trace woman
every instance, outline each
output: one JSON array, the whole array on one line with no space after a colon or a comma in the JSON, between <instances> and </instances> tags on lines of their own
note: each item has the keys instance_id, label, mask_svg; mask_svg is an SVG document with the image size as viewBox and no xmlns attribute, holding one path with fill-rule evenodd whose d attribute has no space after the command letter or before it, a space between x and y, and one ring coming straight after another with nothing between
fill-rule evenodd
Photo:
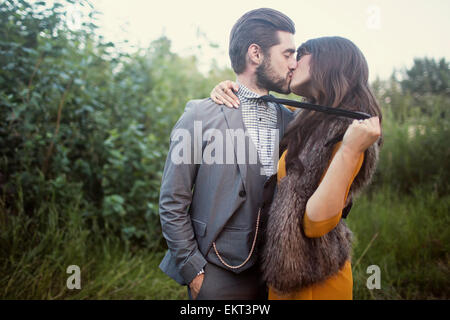
<instances>
[{"instance_id":1,"label":"woman","mask_svg":"<svg viewBox=\"0 0 450 320\"><path fill-rule=\"evenodd\" d=\"M299 47L297 59L298 63L290 84L291 92L304 97L309 102L354 111L361 111L373 115L370 119L357 121L304 109L295 116L281 142L280 148L282 155L278 163L277 188L268 217L262 256L263 275L269 287L269 299L352 299L352 288L353 284L350 259L351 243L351 232L342 219L342 212L362 188L369 183L375 170L381 138L381 111L368 85L368 66L363 54L351 41L340 37L324 37L307 41ZM225 82L218 85L211 93L211 98L219 104L226 103L225 90L237 87L233 82ZM234 101L238 98L229 94ZM343 136L342 140L336 143Z\"/></svg>"}]
</instances>

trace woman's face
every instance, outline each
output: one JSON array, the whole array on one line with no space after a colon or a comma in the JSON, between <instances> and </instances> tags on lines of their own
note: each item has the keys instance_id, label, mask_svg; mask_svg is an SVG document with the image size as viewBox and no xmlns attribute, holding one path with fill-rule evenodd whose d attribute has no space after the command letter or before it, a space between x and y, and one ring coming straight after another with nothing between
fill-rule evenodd
<instances>
[{"instance_id":1,"label":"woman's face","mask_svg":"<svg viewBox=\"0 0 450 320\"><path fill-rule=\"evenodd\" d=\"M294 71L290 85L290 90L295 94L306 97L310 96L310 79L311 81L310 68L311 54L305 54L307 55L302 55L300 59L297 63L297 67Z\"/></svg>"}]
</instances>

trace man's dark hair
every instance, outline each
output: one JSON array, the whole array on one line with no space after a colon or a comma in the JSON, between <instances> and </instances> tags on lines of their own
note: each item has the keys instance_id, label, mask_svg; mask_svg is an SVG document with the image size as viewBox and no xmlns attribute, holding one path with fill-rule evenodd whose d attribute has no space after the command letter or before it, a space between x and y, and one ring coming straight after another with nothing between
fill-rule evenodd
<instances>
[{"instance_id":1,"label":"man's dark hair","mask_svg":"<svg viewBox=\"0 0 450 320\"><path fill-rule=\"evenodd\" d=\"M277 31L284 31L295 34L295 24L291 19L281 12L268 8L261 8L247 12L236 22L231 31L229 49L229 54L233 70L237 74L241 74L246 69L246 56L248 49L251 44L258 44L266 55L269 48L280 43L277 35Z\"/></svg>"}]
</instances>

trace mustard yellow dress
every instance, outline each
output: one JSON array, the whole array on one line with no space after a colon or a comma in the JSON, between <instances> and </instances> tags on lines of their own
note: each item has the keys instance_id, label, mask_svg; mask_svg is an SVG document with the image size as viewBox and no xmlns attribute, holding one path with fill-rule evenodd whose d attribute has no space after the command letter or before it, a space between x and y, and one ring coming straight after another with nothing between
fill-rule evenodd
<instances>
[{"instance_id":1,"label":"mustard yellow dress","mask_svg":"<svg viewBox=\"0 0 450 320\"><path fill-rule=\"evenodd\" d=\"M348 260L340 271L323 282L303 288L298 291L282 295L278 295L273 289L269 287L269 300L352 300L352 294L353 284L351 264ZM303 226L306 236L311 237L319 237L326 234L336 227L340 220L342 215L342 210L339 214L326 220L320 221L311 221L305 212L303 222ZM285 162L286 150L281 157L278 164L277 181L279 182L286 174ZM346 191L345 200L346 201L351 184L361 168L364 158L364 153L362 153ZM342 143L341 141L334 146L332 157L335 155ZM331 159L327 169L322 176L321 182L331 162Z\"/></svg>"}]
</instances>

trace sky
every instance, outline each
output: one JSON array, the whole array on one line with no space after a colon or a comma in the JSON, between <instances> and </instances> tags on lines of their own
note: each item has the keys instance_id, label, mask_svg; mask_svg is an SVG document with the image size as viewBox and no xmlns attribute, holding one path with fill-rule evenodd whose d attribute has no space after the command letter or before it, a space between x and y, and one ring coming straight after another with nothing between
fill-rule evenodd
<instances>
[{"instance_id":1,"label":"sky","mask_svg":"<svg viewBox=\"0 0 450 320\"><path fill-rule=\"evenodd\" d=\"M396 67L397 71L411 66L415 57L444 58L450 61L450 18L450 0L343 0L339 1L323 0L306 1L302 0L230 0L222 1L188 0L184 1L166 0L90 0L96 10L100 11L98 23L100 27L99 32L109 41L116 43L121 49L132 52L137 47L147 48L151 41L163 35L167 36L172 42L172 50L183 56L194 54L199 57L200 68L205 71L210 67L212 59L216 59L220 67L231 66L228 55L229 32L238 18L248 11L260 7L269 7L283 12L295 22L297 31L295 37L297 46L309 39L324 36L341 36L350 39L361 49L369 64L370 80L388 78ZM211 48L207 44L211 42L217 44L219 48Z\"/></svg>"}]
</instances>

